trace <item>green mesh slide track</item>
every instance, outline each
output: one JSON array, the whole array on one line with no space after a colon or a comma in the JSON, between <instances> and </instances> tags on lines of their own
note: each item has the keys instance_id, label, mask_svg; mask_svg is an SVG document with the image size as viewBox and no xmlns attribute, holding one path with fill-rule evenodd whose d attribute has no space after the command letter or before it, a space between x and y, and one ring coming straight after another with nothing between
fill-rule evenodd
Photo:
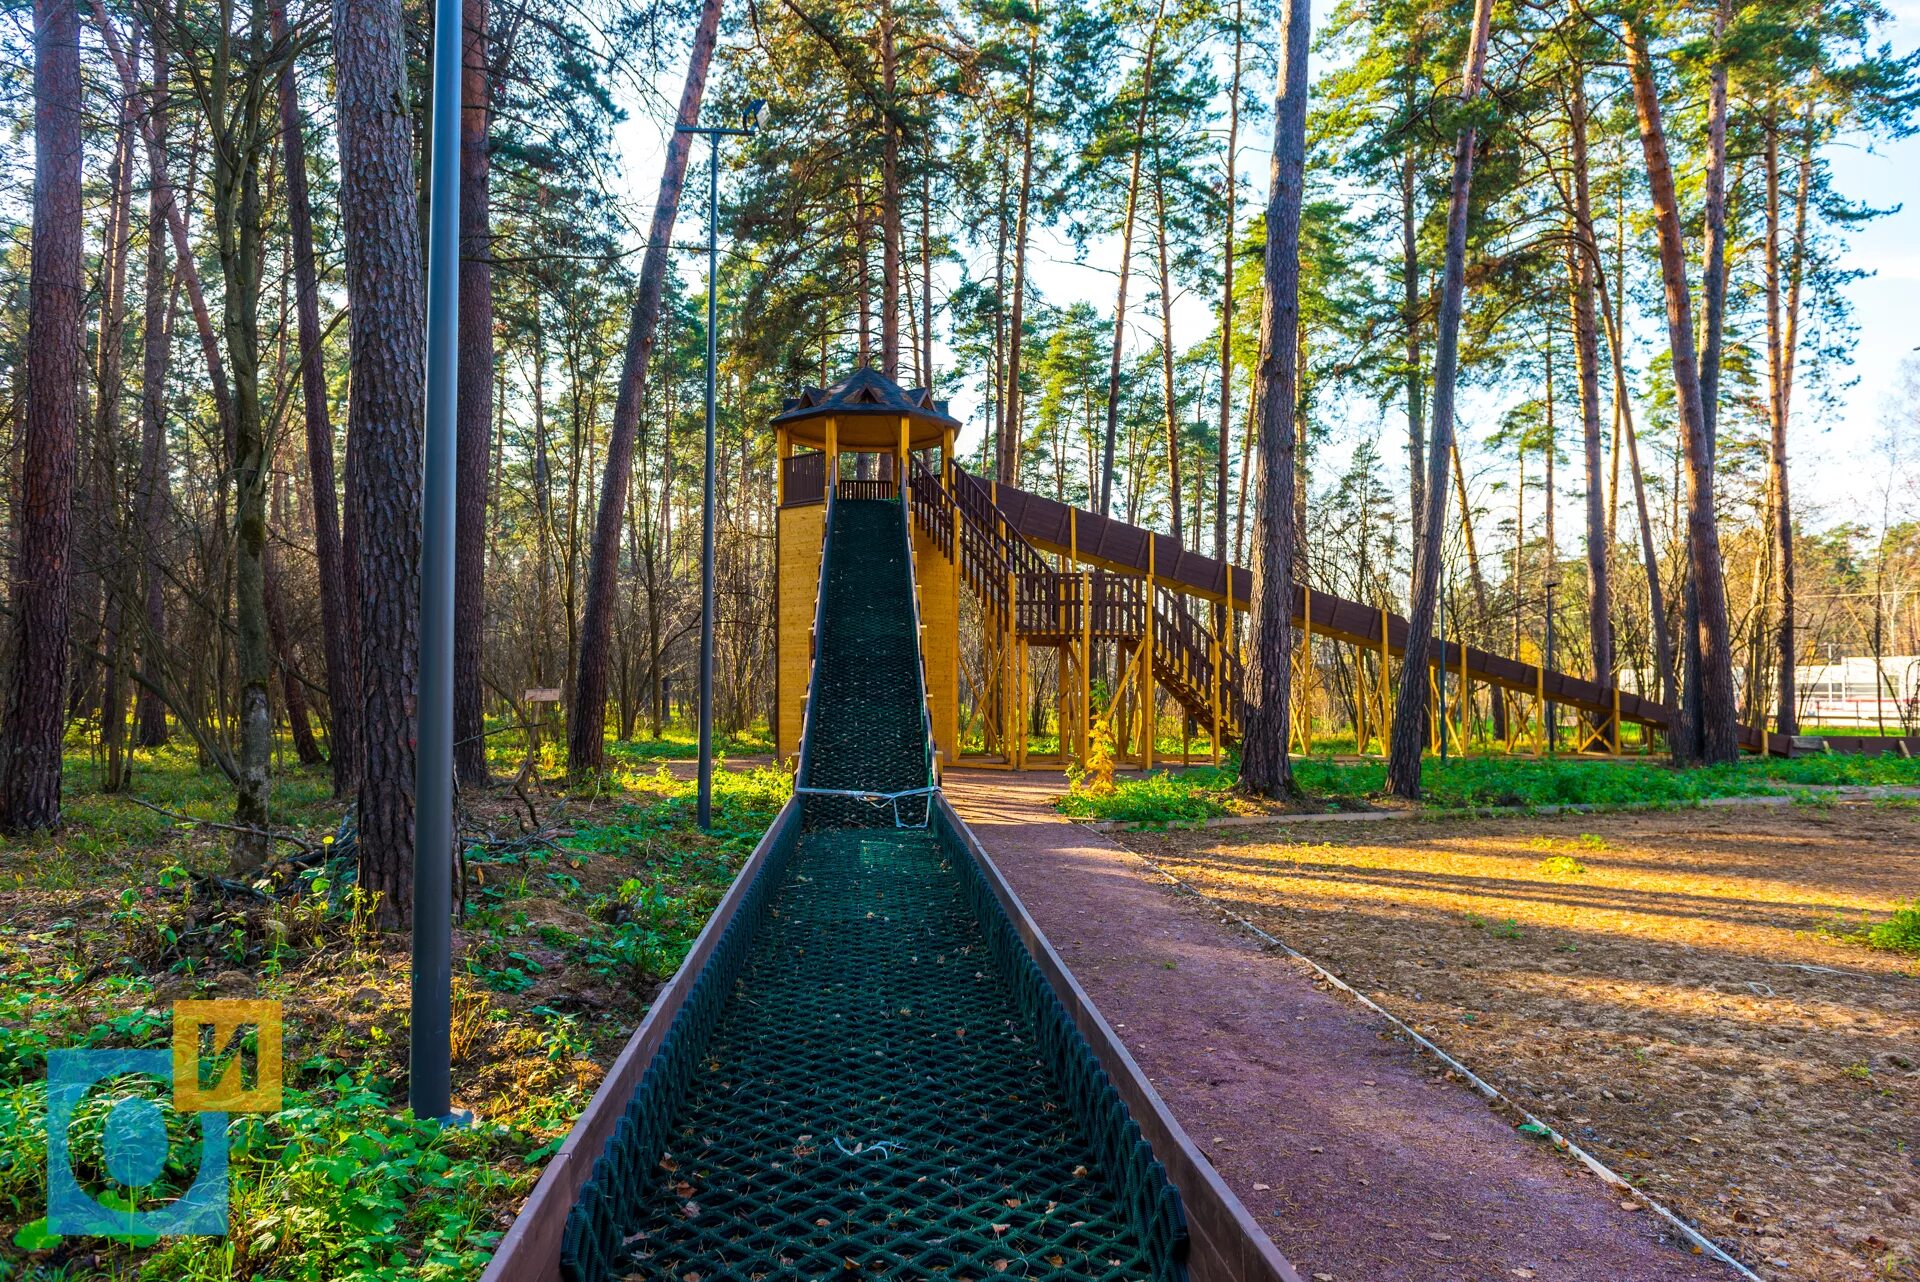
<instances>
[{"instance_id":1,"label":"green mesh slide track","mask_svg":"<svg viewBox=\"0 0 1920 1282\"><path fill-rule=\"evenodd\" d=\"M808 703L801 788L867 790L874 798L810 795L804 797L807 827L895 826L897 809L900 823L925 826L928 801L923 796L883 802L877 799L930 784L930 762L920 682L920 662L904 507L895 500L836 500L832 507L817 656Z\"/></svg>"},{"instance_id":2,"label":"green mesh slide track","mask_svg":"<svg viewBox=\"0 0 1920 1282\"><path fill-rule=\"evenodd\" d=\"M1179 1198L967 849L936 810L926 828L881 826L864 802L832 824L847 798L811 797L805 825L787 824L680 1010L569 1215L561 1273L571 1282L626 1278L711 1282L727 1279L1034 1279L1180 1282L1188 1243ZM821 786L895 790L914 786L925 746L916 674L918 658L898 504L837 502L829 551L828 602L807 729ZM825 681L839 666L870 668L873 680ZM910 621L905 631L888 623L887 606Z\"/></svg>"}]
</instances>

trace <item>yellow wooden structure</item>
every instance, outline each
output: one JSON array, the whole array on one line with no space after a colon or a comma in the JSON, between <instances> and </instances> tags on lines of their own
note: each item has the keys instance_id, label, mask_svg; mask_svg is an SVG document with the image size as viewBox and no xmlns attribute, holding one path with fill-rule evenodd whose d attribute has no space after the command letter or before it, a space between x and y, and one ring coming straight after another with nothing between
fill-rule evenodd
<instances>
[{"instance_id":1,"label":"yellow wooden structure","mask_svg":"<svg viewBox=\"0 0 1920 1282\"><path fill-rule=\"evenodd\" d=\"M826 388L810 388L788 401L774 421L778 459L777 496L777 648L774 738L781 761L797 760L813 652L812 636L824 540L827 486L842 498L899 498L915 456L936 458L939 470L949 467L957 422L923 389L904 389L875 371L863 369ZM937 553L924 531L915 526L913 543L929 704L937 751L950 763L957 752L958 584L949 559Z\"/></svg>"},{"instance_id":2,"label":"yellow wooden structure","mask_svg":"<svg viewBox=\"0 0 1920 1282\"><path fill-rule=\"evenodd\" d=\"M923 389L908 389L864 368L828 387L804 389L774 420L779 460L776 743L782 761L797 759L813 650L812 641L829 487L837 499L890 499L907 505L932 732L943 766L983 765L1014 769L1084 760L1096 725L1108 726L1116 761L1154 765L1161 708L1172 703L1190 739L1197 728L1213 762L1240 733L1243 672L1239 627L1221 626L1248 611L1254 583L1248 570L1206 557L1164 535L968 474L953 458L958 423ZM1642 745L1673 716L1665 705L1607 683L1545 670L1537 658L1507 658L1452 639L1431 644L1428 746L1541 751L1545 708L1552 703L1581 718L1579 748L1619 753L1624 721L1642 725ZM1393 719L1392 685L1408 638L1409 624L1383 606L1353 602L1295 583L1291 614L1296 633L1292 750L1314 751L1313 707L1320 682L1314 656L1329 646L1351 646L1350 695L1359 712L1354 750L1386 752ZM1037 711L1035 652L1054 652L1051 718ZM1488 735L1471 710L1476 689L1502 705L1505 740ZM1058 750L1043 755L1031 750L1029 730L1037 716L1057 728ZM1788 745L1741 726L1743 747L1783 752Z\"/></svg>"}]
</instances>

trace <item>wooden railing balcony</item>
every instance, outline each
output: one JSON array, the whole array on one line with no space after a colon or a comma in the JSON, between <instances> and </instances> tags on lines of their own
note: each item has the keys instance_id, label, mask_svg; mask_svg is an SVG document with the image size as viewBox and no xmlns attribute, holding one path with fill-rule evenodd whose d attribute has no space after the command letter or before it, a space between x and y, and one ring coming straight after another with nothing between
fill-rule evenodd
<instances>
[{"instance_id":1,"label":"wooden railing balcony","mask_svg":"<svg viewBox=\"0 0 1920 1282\"><path fill-rule=\"evenodd\" d=\"M782 506L792 507L823 502L825 497L826 455L818 450L794 454L783 461Z\"/></svg>"}]
</instances>

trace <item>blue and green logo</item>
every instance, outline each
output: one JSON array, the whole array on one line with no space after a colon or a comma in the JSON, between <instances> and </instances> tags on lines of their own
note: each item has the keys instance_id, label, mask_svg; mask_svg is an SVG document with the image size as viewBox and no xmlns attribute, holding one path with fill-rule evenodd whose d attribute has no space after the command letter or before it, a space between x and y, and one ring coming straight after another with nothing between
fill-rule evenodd
<instances>
[{"instance_id":1,"label":"blue and green logo","mask_svg":"<svg viewBox=\"0 0 1920 1282\"><path fill-rule=\"evenodd\" d=\"M143 1238L226 1235L229 1226L228 1125L230 1114L278 1112L282 1093L282 1019L280 1002L208 999L175 1003L171 1050L73 1049L50 1051L47 1058L47 1237L86 1235ZM180 1182L168 1168L175 1147L169 1132L168 1108L198 1127L191 1181L177 1196L166 1197ZM91 1134L101 1106L106 1110L95 1154ZM86 1161L82 1162L77 1137L85 1130ZM139 1081L142 1077L161 1084L158 1092Z\"/></svg>"}]
</instances>

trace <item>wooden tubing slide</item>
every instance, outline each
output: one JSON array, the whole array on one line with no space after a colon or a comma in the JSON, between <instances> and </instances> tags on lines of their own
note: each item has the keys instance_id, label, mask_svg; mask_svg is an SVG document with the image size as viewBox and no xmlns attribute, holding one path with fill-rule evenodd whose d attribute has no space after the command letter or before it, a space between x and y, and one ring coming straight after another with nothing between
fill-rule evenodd
<instances>
[{"instance_id":1,"label":"wooden tubing slide","mask_svg":"<svg viewBox=\"0 0 1920 1282\"><path fill-rule=\"evenodd\" d=\"M1247 611L1253 588L1251 571L1186 549L1176 539L1004 484L990 485L995 504L1009 525L1037 548L1102 568L1143 575L1151 571L1162 585L1241 611ZM1670 732L1676 714L1669 704L1613 686L1499 655L1456 641L1435 639L1431 662L1436 670L1582 712L1599 725L1616 720ZM1383 608L1355 602L1294 583L1293 624L1315 635L1402 658L1410 628L1406 619ZM1741 725L1735 728L1743 750L1789 756L1794 746L1792 737Z\"/></svg>"}]
</instances>

